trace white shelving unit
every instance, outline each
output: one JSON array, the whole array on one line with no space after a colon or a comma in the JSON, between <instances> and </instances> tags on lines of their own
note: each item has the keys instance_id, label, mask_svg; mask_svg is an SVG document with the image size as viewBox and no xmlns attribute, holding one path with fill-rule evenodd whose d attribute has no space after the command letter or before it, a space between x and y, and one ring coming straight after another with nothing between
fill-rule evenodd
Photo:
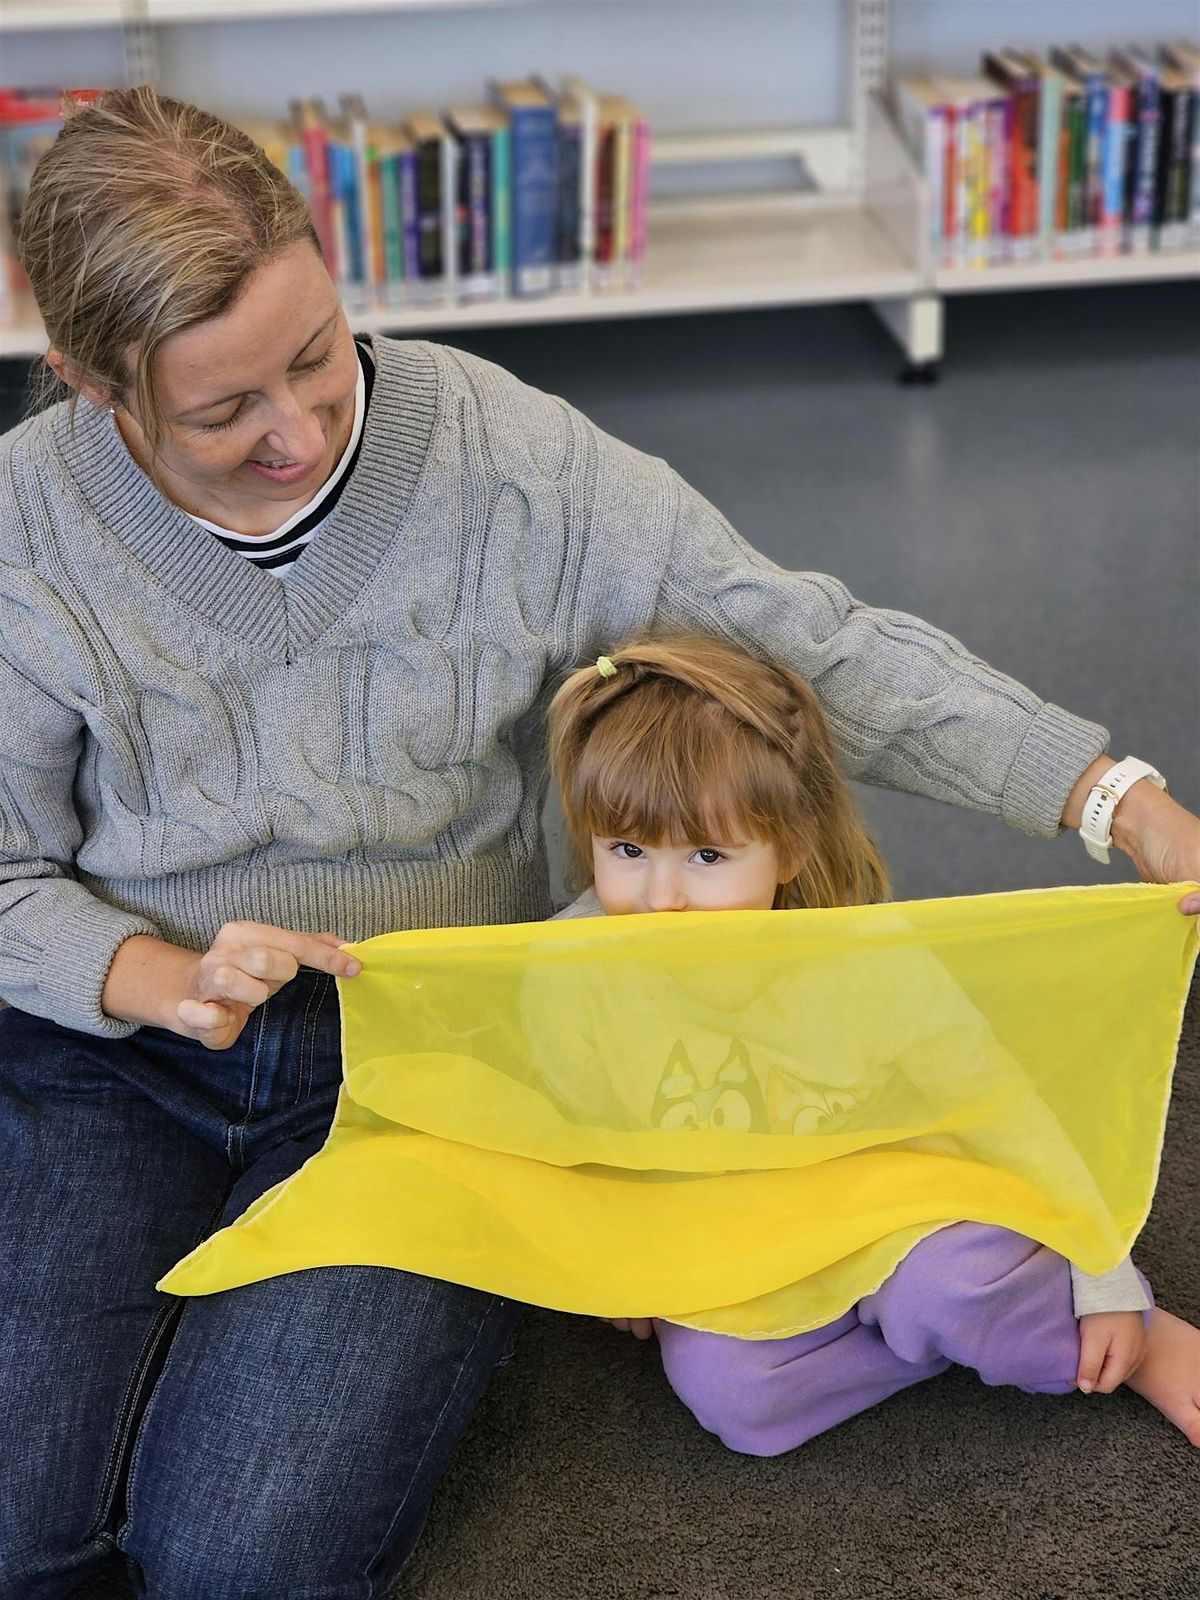
<instances>
[{"instance_id":1,"label":"white shelving unit","mask_svg":"<svg viewBox=\"0 0 1200 1600\"><path fill-rule=\"evenodd\" d=\"M434 304L353 314L356 329L411 333L489 326L671 314L842 301L870 302L899 342L911 368L929 371L943 353L943 297L955 294L1200 276L1200 250L952 270L932 267L927 246L927 196L922 176L878 98L888 73L889 0L844 0L851 120L838 125L713 134L654 134L654 168L787 157L796 160L809 186L767 195L652 201L646 274L638 288L455 305ZM0 26L4 31L99 26L122 28L130 80L155 79L157 29L175 23L387 11L399 13L470 6L519 7L521 0L269 0L3 0ZM34 314L22 314L15 325L0 329L0 357L31 356L44 350L45 336Z\"/></svg>"}]
</instances>

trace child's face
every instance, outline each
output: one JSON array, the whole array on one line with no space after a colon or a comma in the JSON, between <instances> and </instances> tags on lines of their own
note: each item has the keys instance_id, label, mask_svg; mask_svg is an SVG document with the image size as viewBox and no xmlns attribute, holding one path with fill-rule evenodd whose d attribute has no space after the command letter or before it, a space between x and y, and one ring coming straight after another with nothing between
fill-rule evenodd
<instances>
[{"instance_id":1,"label":"child's face","mask_svg":"<svg viewBox=\"0 0 1200 1600\"><path fill-rule=\"evenodd\" d=\"M780 879L780 854L774 845L745 840L681 845L644 845L628 839L592 837L595 888L605 914L614 915L668 911L712 911L742 909L771 909Z\"/></svg>"}]
</instances>

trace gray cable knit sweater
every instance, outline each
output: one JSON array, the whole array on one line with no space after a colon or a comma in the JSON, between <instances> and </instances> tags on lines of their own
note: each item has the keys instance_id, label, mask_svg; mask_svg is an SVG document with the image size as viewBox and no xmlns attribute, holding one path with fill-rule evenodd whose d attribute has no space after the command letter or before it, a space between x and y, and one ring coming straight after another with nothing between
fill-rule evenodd
<instances>
[{"instance_id":1,"label":"gray cable knit sweater","mask_svg":"<svg viewBox=\"0 0 1200 1600\"><path fill-rule=\"evenodd\" d=\"M786 662L815 685L851 776L998 814L1025 831L1052 837L1073 781L1106 746L1105 730L1072 717L976 659L953 639L911 616L860 606L833 577L782 571L745 544L714 509L664 464L610 438L567 405L483 361L430 343L375 340L377 376L357 466L328 522L283 582L221 545L161 495L128 455L109 416L80 404L74 433L59 405L0 440L0 996L16 1006L99 1036L132 1031L101 1012L99 994L116 947L138 932L203 950L225 920L247 919L359 939L393 928L542 918L550 910L539 816L545 788L543 713L558 674L652 624L719 632Z\"/></svg>"}]
</instances>

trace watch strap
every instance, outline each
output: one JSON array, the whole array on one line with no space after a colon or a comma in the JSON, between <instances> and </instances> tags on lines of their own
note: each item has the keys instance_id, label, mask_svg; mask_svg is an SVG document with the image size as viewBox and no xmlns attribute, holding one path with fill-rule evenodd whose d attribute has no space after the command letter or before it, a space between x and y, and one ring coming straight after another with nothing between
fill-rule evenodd
<instances>
[{"instance_id":1,"label":"watch strap","mask_svg":"<svg viewBox=\"0 0 1200 1600\"><path fill-rule=\"evenodd\" d=\"M1117 805L1132 786L1143 779L1148 779L1158 788L1166 790L1166 781L1154 767L1138 758L1126 757L1104 772L1085 799L1079 831L1089 855L1094 859L1106 865L1109 861L1112 819Z\"/></svg>"}]
</instances>

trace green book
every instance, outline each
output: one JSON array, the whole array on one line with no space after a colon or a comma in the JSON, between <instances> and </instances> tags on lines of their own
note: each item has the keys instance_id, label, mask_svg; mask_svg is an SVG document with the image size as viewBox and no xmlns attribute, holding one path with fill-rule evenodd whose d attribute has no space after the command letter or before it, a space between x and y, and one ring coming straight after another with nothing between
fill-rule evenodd
<instances>
[{"instance_id":1,"label":"green book","mask_svg":"<svg viewBox=\"0 0 1200 1600\"><path fill-rule=\"evenodd\" d=\"M510 131L507 126L494 128L492 135L491 208L493 271L500 276L501 293L508 292L512 261L511 238L511 200Z\"/></svg>"},{"instance_id":2,"label":"green book","mask_svg":"<svg viewBox=\"0 0 1200 1600\"><path fill-rule=\"evenodd\" d=\"M404 281L404 255L399 193L399 157L395 152L380 156L380 179L382 202L385 270L389 288Z\"/></svg>"}]
</instances>

